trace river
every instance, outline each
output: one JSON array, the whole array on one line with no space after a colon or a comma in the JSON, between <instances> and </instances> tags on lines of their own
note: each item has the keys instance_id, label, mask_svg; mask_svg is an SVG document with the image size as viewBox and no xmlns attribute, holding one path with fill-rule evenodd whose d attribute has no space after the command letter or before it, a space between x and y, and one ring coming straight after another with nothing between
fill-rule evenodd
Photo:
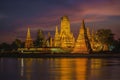
<instances>
[{"instance_id":1,"label":"river","mask_svg":"<svg viewBox=\"0 0 120 80\"><path fill-rule=\"evenodd\" d=\"M118 58L0 58L0 80L120 80L120 59Z\"/></svg>"}]
</instances>

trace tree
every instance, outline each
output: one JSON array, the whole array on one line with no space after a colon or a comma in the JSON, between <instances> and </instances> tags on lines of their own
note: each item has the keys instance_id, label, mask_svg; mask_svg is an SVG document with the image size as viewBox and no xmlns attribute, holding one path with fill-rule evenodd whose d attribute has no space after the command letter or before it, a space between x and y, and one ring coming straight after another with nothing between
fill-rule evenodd
<instances>
[{"instance_id":1,"label":"tree","mask_svg":"<svg viewBox=\"0 0 120 80\"><path fill-rule=\"evenodd\" d=\"M105 47L109 47L113 44L114 40L114 35L110 29L99 29L96 34L96 35L98 42L100 42L102 44L103 50Z\"/></svg>"},{"instance_id":2,"label":"tree","mask_svg":"<svg viewBox=\"0 0 120 80\"><path fill-rule=\"evenodd\" d=\"M3 52L10 51L11 49L10 45L6 43L1 43L0 46L0 50Z\"/></svg>"},{"instance_id":3,"label":"tree","mask_svg":"<svg viewBox=\"0 0 120 80\"><path fill-rule=\"evenodd\" d=\"M120 52L120 39L116 40L114 42L112 51L115 52Z\"/></svg>"},{"instance_id":4,"label":"tree","mask_svg":"<svg viewBox=\"0 0 120 80\"><path fill-rule=\"evenodd\" d=\"M12 49L16 50L21 47L22 47L22 43L21 40L17 39L15 39L12 43L11 45Z\"/></svg>"}]
</instances>

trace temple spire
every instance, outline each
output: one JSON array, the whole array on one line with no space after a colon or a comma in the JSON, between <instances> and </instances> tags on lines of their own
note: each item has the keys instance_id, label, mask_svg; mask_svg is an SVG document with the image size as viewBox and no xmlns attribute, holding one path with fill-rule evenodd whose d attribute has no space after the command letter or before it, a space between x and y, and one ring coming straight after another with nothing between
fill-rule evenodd
<instances>
[{"instance_id":1,"label":"temple spire","mask_svg":"<svg viewBox=\"0 0 120 80\"><path fill-rule=\"evenodd\" d=\"M56 29L55 34L58 34L58 27L56 25Z\"/></svg>"},{"instance_id":2,"label":"temple spire","mask_svg":"<svg viewBox=\"0 0 120 80\"><path fill-rule=\"evenodd\" d=\"M73 53L90 53L91 52L91 48L88 37L86 27L85 29L85 24L83 19L82 21L82 25L81 25L79 34L77 40L75 44L75 46L73 50Z\"/></svg>"},{"instance_id":3,"label":"temple spire","mask_svg":"<svg viewBox=\"0 0 120 80\"><path fill-rule=\"evenodd\" d=\"M27 39L31 39L30 30L29 26L28 28L27 35Z\"/></svg>"},{"instance_id":4,"label":"temple spire","mask_svg":"<svg viewBox=\"0 0 120 80\"><path fill-rule=\"evenodd\" d=\"M33 47L33 44L30 33L30 28L28 27L27 35L25 44L25 48L29 48Z\"/></svg>"},{"instance_id":5,"label":"temple spire","mask_svg":"<svg viewBox=\"0 0 120 80\"><path fill-rule=\"evenodd\" d=\"M85 28L87 29L87 34L89 41L91 38L91 36L89 27Z\"/></svg>"},{"instance_id":6,"label":"temple spire","mask_svg":"<svg viewBox=\"0 0 120 80\"><path fill-rule=\"evenodd\" d=\"M83 18L81 28L85 29L85 25L84 20Z\"/></svg>"},{"instance_id":7,"label":"temple spire","mask_svg":"<svg viewBox=\"0 0 120 80\"><path fill-rule=\"evenodd\" d=\"M73 35L70 29L70 21L68 17L66 16L62 16L61 19L60 32L58 32L58 28L56 27L55 35L54 44L55 47L68 48L73 48L74 46L74 44L75 40Z\"/></svg>"},{"instance_id":8,"label":"temple spire","mask_svg":"<svg viewBox=\"0 0 120 80\"><path fill-rule=\"evenodd\" d=\"M72 33L70 29L70 21L68 17L69 16L62 16L61 19L61 23L60 36L60 47L65 48L70 48L74 47L74 36L73 38Z\"/></svg>"},{"instance_id":9,"label":"temple spire","mask_svg":"<svg viewBox=\"0 0 120 80\"><path fill-rule=\"evenodd\" d=\"M59 38L60 40L59 36L58 27L56 26L55 34L54 43L54 47L59 47L60 45L60 43Z\"/></svg>"}]
</instances>

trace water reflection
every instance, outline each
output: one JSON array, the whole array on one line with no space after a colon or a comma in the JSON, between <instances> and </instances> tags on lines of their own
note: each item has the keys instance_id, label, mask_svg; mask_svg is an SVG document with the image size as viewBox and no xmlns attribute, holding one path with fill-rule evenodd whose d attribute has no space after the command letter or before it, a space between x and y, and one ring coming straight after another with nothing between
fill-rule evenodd
<instances>
[{"instance_id":1,"label":"water reflection","mask_svg":"<svg viewBox=\"0 0 120 80\"><path fill-rule=\"evenodd\" d=\"M21 72L19 73L21 73L21 77L23 77L24 73L24 61L22 57L21 59L21 63L20 61L21 68Z\"/></svg>"},{"instance_id":2,"label":"water reflection","mask_svg":"<svg viewBox=\"0 0 120 80\"><path fill-rule=\"evenodd\" d=\"M32 80L32 74L34 69L33 65L34 66L33 62L34 64L33 60L35 59L29 58L25 58L27 59L22 58L20 60L19 58L20 65L20 69L21 79L24 80Z\"/></svg>"},{"instance_id":3,"label":"water reflection","mask_svg":"<svg viewBox=\"0 0 120 80\"><path fill-rule=\"evenodd\" d=\"M0 80L119 80L120 76L119 77L120 71L120 59L97 59L79 58L45 58L47 59L40 58L34 59L36 58L25 58L15 59L9 58L1 58L0 61Z\"/></svg>"},{"instance_id":4,"label":"water reflection","mask_svg":"<svg viewBox=\"0 0 120 80\"><path fill-rule=\"evenodd\" d=\"M74 77L71 75L75 75L74 74L75 69L74 71L75 67L72 59L71 60L67 59L62 59L59 61L57 62L60 62L60 71L59 69L60 75L60 80L73 80ZM70 61L70 62L69 63L69 61Z\"/></svg>"},{"instance_id":5,"label":"water reflection","mask_svg":"<svg viewBox=\"0 0 120 80\"><path fill-rule=\"evenodd\" d=\"M77 80L86 80L87 76L86 77L87 73L87 67L88 59L83 59L85 58L81 59L75 59L75 62L74 60L76 67L75 65L76 72L75 73L77 74L75 75Z\"/></svg>"},{"instance_id":6,"label":"water reflection","mask_svg":"<svg viewBox=\"0 0 120 80\"><path fill-rule=\"evenodd\" d=\"M100 78L101 73L102 69L101 71L102 65L102 59L92 59L88 60L91 62L89 62L90 66L89 64L90 71L89 76L95 80L98 78L99 80Z\"/></svg>"},{"instance_id":7,"label":"water reflection","mask_svg":"<svg viewBox=\"0 0 120 80\"><path fill-rule=\"evenodd\" d=\"M88 59L86 58L78 59L80 58L76 59L78 58L74 59L65 59L67 58L59 59L55 59L57 58L53 59L52 58L50 59L28 59L30 58L25 59L21 58L23 59L20 59L21 63L21 75L22 79L29 80L37 79L48 80L48 79L51 80L85 80L87 79Z\"/></svg>"},{"instance_id":8,"label":"water reflection","mask_svg":"<svg viewBox=\"0 0 120 80\"><path fill-rule=\"evenodd\" d=\"M0 59L0 80L15 80L19 78L20 80L20 74L19 69L20 69L18 65L19 65L18 60L17 59L13 59L9 58L8 59L4 58L5 59L1 58Z\"/></svg>"}]
</instances>

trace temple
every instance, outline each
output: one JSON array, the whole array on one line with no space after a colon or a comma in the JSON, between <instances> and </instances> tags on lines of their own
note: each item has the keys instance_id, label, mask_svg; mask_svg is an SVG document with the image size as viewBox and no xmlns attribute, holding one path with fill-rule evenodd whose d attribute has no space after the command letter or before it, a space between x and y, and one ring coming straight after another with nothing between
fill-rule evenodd
<instances>
[{"instance_id":1,"label":"temple","mask_svg":"<svg viewBox=\"0 0 120 80\"><path fill-rule=\"evenodd\" d=\"M32 48L33 46L33 42L31 38L30 32L30 28L28 28L27 35L25 43L25 48Z\"/></svg>"},{"instance_id":2,"label":"temple","mask_svg":"<svg viewBox=\"0 0 120 80\"><path fill-rule=\"evenodd\" d=\"M74 49L73 47L73 52L71 53L88 53L92 51L91 49L90 40L89 42L90 36L89 29L87 28L86 30L84 21L83 19L82 24L80 28L80 31L76 42L75 45ZM88 38L88 36L89 36L89 37Z\"/></svg>"},{"instance_id":3,"label":"temple","mask_svg":"<svg viewBox=\"0 0 120 80\"><path fill-rule=\"evenodd\" d=\"M54 44L55 42L54 46L57 47L67 48L71 48L75 46L74 45L75 40L73 34L70 30L70 22L67 16L63 16L62 18L61 16L61 25L60 29L61 28L59 33L58 31L58 27L56 27L55 35Z\"/></svg>"},{"instance_id":4,"label":"temple","mask_svg":"<svg viewBox=\"0 0 120 80\"><path fill-rule=\"evenodd\" d=\"M53 47L53 42L50 32L48 32L48 37L46 41L46 46L49 47Z\"/></svg>"},{"instance_id":5,"label":"temple","mask_svg":"<svg viewBox=\"0 0 120 80\"><path fill-rule=\"evenodd\" d=\"M59 26L56 26L54 38L53 36L53 39L49 32L47 37L44 36L44 35L42 31L43 30L38 30L37 37L38 38L34 41L34 45L33 47L33 42L31 38L30 32L30 28L28 28L27 35L25 43L25 48L20 48L19 51L29 52L28 51L39 53L42 52L42 53L46 52L47 54L47 52L54 53L81 53L86 54L94 52L98 52L102 50L104 51L108 51L108 45L102 44L101 43L97 37L96 34L92 28L92 32L91 33L89 27L86 27L83 19L83 21L82 21L78 36L76 39L75 39L73 34L70 29L70 22L68 17L67 16L63 16L61 17L60 28L57 27Z\"/></svg>"},{"instance_id":6,"label":"temple","mask_svg":"<svg viewBox=\"0 0 120 80\"><path fill-rule=\"evenodd\" d=\"M36 48L45 47L45 37L42 30L39 29L37 33L37 37L35 41L33 42L35 42L35 46Z\"/></svg>"},{"instance_id":7,"label":"temple","mask_svg":"<svg viewBox=\"0 0 120 80\"><path fill-rule=\"evenodd\" d=\"M58 31L58 27L56 26L55 34L54 41L54 45L55 47L59 47L60 45L60 36Z\"/></svg>"}]
</instances>

